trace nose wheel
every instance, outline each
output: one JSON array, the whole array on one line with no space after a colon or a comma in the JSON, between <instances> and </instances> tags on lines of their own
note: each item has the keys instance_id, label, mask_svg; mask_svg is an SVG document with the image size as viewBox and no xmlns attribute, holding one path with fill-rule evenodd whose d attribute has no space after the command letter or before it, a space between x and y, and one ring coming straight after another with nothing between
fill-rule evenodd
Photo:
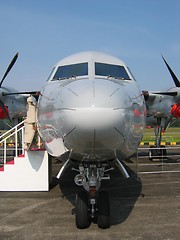
<instances>
[{"instance_id":1,"label":"nose wheel","mask_svg":"<svg viewBox=\"0 0 180 240\"><path fill-rule=\"evenodd\" d=\"M97 219L97 223L99 228L105 229L110 227L110 212L109 197L107 192L103 191L101 192L99 192L99 194L97 202L98 208L97 212L98 214Z\"/></svg>"},{"instance_id":2,"label":"nose wheel","mask_svg":"<svg viewBox=\"0 0 180 240\"><path fill-rule=\"evenodd\" d=\"M88 197L87 192L83 191L82 191L76 194L75 208L76 212L76 224L77 228L82 229L88 228L90 225L90 217L88 209Z\"/></svg>"},{"instance_id":3,"label":"nose wheel","mask_svg":"<svg viewBox=\"0 0 180 240\"><path fill-rule=\"evenodd\" d=\"M75 210L76 208L76 224L77 228L82 229L88 228L93 220L93 222L96 222L97 220L97 224L99 228L105 229L110 227L110 212L109 197L107 192L103 191L98 193L96 197L97 198L92 199L87 195L89 195L86 191L82 191L76 194Z\"/></svg>"}]
</instances>

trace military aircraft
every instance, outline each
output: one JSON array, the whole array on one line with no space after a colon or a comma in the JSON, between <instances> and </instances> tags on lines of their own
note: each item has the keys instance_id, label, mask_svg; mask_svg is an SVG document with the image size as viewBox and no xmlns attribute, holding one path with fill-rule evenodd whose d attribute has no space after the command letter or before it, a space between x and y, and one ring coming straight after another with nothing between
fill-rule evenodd
<instances>
[{"instance_id":1,"label":"military aircraft","mask_svg":"<svg viewBox=\"0 0 180 240\"><path fill-rule=\"evenodd\" d=\"M53 69L49 78L41 90L41 94L38 100L37 111L37 120L38 130L49 154L57 157L62 154L62 151L70 151L69 158L58 175L59 178L69 161L77 162L78 166L75 170L78 172L74 180L77 185L83 187L85 191L82 191L76 194L76 226L79 228L87 228L90 224L92 220L97 219L97 223L100 228L106 228L110 226L109 217L109 200L107 192L100 191L101 181L110 177L106 173L112 169L110 163L114 161L122 173L124 177L128 178L129 176L121 161L131 156L136 150L142 139L146 118L146 107L144 98L132 74L127 66L119 59L103 53L95 52L83 52L68 57L57 63Z\"/></svg>"},{"instance_id":2,"label":"military aircraft","mask_svg":"<svg viewBox=\"0 0 180 240\"><path fill-rule=\"evenodd\" d=\"M72 169L78 172L74 179L75 184L85 189L76 194L76 226L81 229L89 227L92 221L97 221L99 228L107 228L111 225L109 218L110 214L109 197L107 192L101 191L101 184L102 180L111 178L107 173L113 170L111 163L114 162L125 178L129 178L129 175L122 163L123 160L129 157L136 152L137 148L143 137L143 131L146 124L146 119L156 126L156 149L160 144L162 131L167 128L172 119L179 116L179 96L178 87L180 85L170 70L169 65L165 62L174 80L176 87L165 92L158 92L152 93L147 91L141 92L130 70L123 61L110 55L98 52L82 52L68 57L62 60L55 65L48 79L42 89L37 102L37 128L49 154L58 157L65 152L69 151L69 157L57 175L59 179L68 165L72 160L79 167ZM6 93L3 93L4 97L17 96L17 92ZM1 100L1 107L3 112L7 112L3 105Z\"/></svg>"}]
</instances>

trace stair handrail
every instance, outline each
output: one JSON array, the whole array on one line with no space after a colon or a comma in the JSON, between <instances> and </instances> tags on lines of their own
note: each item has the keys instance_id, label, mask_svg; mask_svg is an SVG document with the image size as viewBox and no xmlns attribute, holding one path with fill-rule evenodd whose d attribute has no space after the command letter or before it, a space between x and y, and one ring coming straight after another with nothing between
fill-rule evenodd
<instances>
[{"instance_id":1,"label":"stair handrail","mask_svg":"<svg viewBox=\"0 0 180 240\"><path fill-rule=\"evenodd\" d=\"M21 142L22 148L22 154L24 154L24 120L18 124L0 136L0 144L2 144L4 149L2 150L4 150L3 163L6 164L7 156L7 139L8 139L13 136L15 136L15 156L13 157L17 157L18 155L18 132L22 131L21 132L22 136L22 144Z\"/></svg>"},{"instance_id":2,"label":"stair handrail","mask_svg":"<svg viewBox=\"0 0 180 240\"><path fill-rule=\"evenodd\" d=\"M5 134L0 135L0 142L1 144L4 140L6 137L6 139L15 134L13 133L18 129L18 127L21 128L24 123L25 120L23 120L23 121L13 127L9 130L4 133ZM13 130L14 132L12 133Z\"/></svg>"}]
</instances>

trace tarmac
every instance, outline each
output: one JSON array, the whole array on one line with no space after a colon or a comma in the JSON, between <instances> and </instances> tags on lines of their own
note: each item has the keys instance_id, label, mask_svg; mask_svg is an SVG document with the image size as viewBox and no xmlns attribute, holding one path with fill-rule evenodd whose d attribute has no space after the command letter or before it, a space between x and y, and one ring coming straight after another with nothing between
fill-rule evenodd
<instances>
[{"instance_id":1,"label":"tarmac","mask_svg":"<svg viewBox=\"0 0 180 240\"><path fill-rule=\"evenodd\" d=\"M51 185L51 190L48 192L0 192L0 240L44 240L75 239L82 240L104 239L106 240L113 239L134 240L138 239L157 240L161 239L166 240L176 240L180 239L180 172L150 173L152 174L140 174L138 179L136 173L137 168L136 161L136 157L132 157L125 163L128 171L131 177L130 179L123 179L120 173L117 169L111 172L111 180L102 182L102 189L109 191L111 211L111 228L104 230L99 228L93 222L89 228L82 230L77 229L75 225L75 211L74 207L75 201L75 194L80 188L75 185L73 179L77 172L71 171L71 165L66 170L60 181L54 180ZM58 159L53 159L52 171L55 175L63 163ZM150 163L146 167L150 172L152 168L151 162L147 159L141 157L141 163ZM162 164L157 162L156 169ZM179 159L177 159L173 162L179 163ZM171 160L169 157L168 164Z\"/></svg>"}]
</instances>

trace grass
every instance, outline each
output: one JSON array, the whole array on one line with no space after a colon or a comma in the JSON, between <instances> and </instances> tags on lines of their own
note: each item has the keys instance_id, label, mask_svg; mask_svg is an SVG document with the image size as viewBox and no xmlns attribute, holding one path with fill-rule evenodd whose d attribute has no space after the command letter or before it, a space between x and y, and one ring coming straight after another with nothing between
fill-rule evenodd
<instances>
[{"instance_id":1,"label":"grass","mask_svg":"<svg viewBox=\"0 0 180 240\"><path fill-rule=\"evenodd\" d=\"M162 141L167 142L180 142L180 128L168 128L166 132L164 133L162 137ZM155 141L154 129L152 128L150 129L145 129L144 134L144 136L142 142L151 142Z\"/></svg>"}]
</instances>

